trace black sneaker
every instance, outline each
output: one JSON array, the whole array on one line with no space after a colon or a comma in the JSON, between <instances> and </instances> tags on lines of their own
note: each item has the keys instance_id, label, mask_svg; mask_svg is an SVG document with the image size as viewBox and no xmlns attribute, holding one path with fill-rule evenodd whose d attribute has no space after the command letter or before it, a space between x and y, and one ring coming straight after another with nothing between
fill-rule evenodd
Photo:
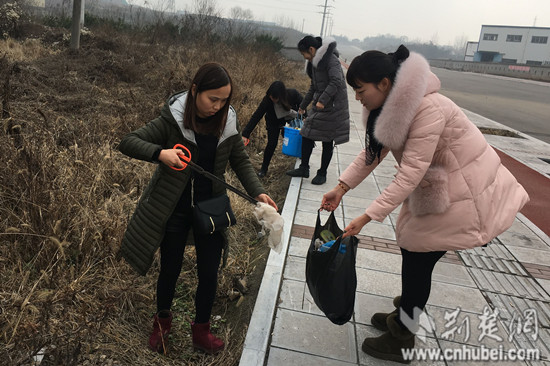
<instances>
[{"instance_id":1,"label":"black sneaker","mask_svg":"<svg viewBox=\"0 0 550 366\"><path fill-rule=\"evenodd\" d=\"M257 176L260 178L262 178L266 176L267 172L264 170L260 170L257 172Z\"/></svg>"},{"instance_id":2,"label":"black sneaker","mask_svg":"<svg viewBox=\"0 0 550 366\"><path fill-rule=\"evenodd\" d=\"M325 183L326 181L326 175L320 175L319 173L312 179L311 183L314 185L321 185Z\"/></svg>"},{"instance_id":3,"label":"black sneaker","mask_svg":"<svg viewBox=\"0 0 550 366\"><path fill-rule=\"evenodd\" d=\"M286 172L286 174L292 177L301 177L308 178L309 176L309 168L305 168L300 166L299 168L292 170Z\"/></svg>"}]
</instances>

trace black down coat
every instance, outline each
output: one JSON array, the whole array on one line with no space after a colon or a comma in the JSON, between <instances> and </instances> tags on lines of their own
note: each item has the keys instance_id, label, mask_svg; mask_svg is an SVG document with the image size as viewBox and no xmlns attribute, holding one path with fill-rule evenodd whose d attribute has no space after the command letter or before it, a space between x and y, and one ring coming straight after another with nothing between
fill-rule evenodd
<instances>
[{"instance_id":1,"label":"black down coat","mask_svg":"<svg viewBox=\"0 0 550 366\"><path fill-rule=\"evenodd\" d=\"M305 110L311 102L313 108L309 111L300 135L315 141L333 141L338 145L349 141L350 122L346 83L336 48L336 43L333 38L327 37L320 48L318 48L312 61L307 63L307 72L311 79L311 85L301 104L300 108ZM324 105L324 109L316 109L317 101Z\"/></svg>"},{"instance_id":2,"label":"black down coat","mask_svg":"<svg viewBox=\"0 0 550 366\"><path fill-rule=\"evenodd\" d=\"M145 275L149 268L164 236L166 223L191 177L191 169L176 171L163 164L159 164L143 193L131 218L123 238L119 254L141 275ZM198 149L193 131L185 128L183 124L184 107L188 92L181 92L172 96L161 111L161 115L144 126L124 136L119 146L121 152L133 158L151 162L154 152L159 148L171 148L176 144L182 144L189 149L194 163L198 158ZM248 194L254 198L265 191L252 166L243 144L235 111L231 106L228 115L226 125L218 144L215 157L213 174L223 180L228 163L236 174ZM212 182L213 197L225 193L226 189L220 182Z\"/></svg>"}]
</instances>

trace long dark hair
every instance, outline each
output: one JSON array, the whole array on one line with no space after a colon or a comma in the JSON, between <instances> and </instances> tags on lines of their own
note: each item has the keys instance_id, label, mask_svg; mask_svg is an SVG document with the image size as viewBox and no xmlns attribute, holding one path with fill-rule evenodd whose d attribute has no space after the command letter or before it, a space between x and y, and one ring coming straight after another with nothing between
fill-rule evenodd
<instances>
[{"instance_id":1,"label":"long dark hair","mask_svg":"<svg viewBox=\"0 0 550 366\"><path fill-rule=\"evenodd\" d=\"M409 56L409 51L404 45L400 45L396 52L387 54L375 50L367 51L353 59L348 69L346 76L347 83L355 89L359 88L358 83L372 83L377 84L385 78L389 79L392 85L394 84L397 72L402 62L406 60ZM377 109L370 111L367 122L365 138L366 154L366 164L371 165L376 157L380 161L381 152L384 147L374 136L374 131L377 119L381 112L382 107Z\"/></svg>"},{"instance_id":2,"label":"long dark hair","mask_svg":"<svg viewBox=\"0 0 550 366\"><path fill-rule=\"evenodd\" d=\"M358 88L357 82L366 83L378 83L387 77L393 85L399 67L402 62L407 59L409 55L409 51L404 45L400 45L396 52L387 54L376 50L367 51L360 55L354 58L348 69L346 76L347 83L354 88Z\"/></svg>"},{"instance_id":3,"label":"long dark hair","mask_svg":"<svg viewBox=\"0 0 550 366\"><path fill-rule=\"evenodd\" d=\"M270 96L274 98L278 99L278 103L282 105L285 110L290 111L291 107L288 101L286 85L281 81L274 81L268 89L266 93L266 98Z\"/></svg>"},{"instance_id":4,"label":"long dark hair","mask_svg":"<svg viewBox=\"0 0 550 366\"><path fill-rule=\"evenodd\" d=\"M191 83L187 97L184 115L184 127L200 133L208 134L212 134L220 137L225 127L233 91L232 82L230 75L224 67L217 63L206 63L198 69ZM226 86L230 84L231 88L229 96L225 104L212 118L209 124L198 124L196 120L197 112L196 99L199 93L209 90L216 89ZM190 91L193 84L195 87L195 95Z\"/></svg>"},{"instance_id":5,"label":"long dark hair","mask_svg":"<svg viewBox=\"0 0 550 366\"><path fill-rule=\"evenodd\" d=\"M310 47L314 47L316 49L320 48L322 45L322 38L320 37L314 37L310 35L304 37L299 41L297 46L299 51L302 52L306 52L308 51Z\"/></svg>"}]
</instances>

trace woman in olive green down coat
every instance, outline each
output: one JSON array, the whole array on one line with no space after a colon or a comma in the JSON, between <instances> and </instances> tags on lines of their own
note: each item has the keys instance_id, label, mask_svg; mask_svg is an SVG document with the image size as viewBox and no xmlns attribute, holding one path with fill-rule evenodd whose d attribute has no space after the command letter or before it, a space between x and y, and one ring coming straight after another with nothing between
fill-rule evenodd
<instances>
[{"instance_id":1,"label":"woman in olive green down coat","mask_svg":"<svg viewBox=\"0 0 550 366\"><path fill-rule=\"evenodd\" d=\"M165 347L172 320L171 305L174 297L176 283L181 270L187 237L193 225L192 204L226 193L224 186L188 169L174 170L183 167L180 160L182 151L173 147L180 143L189 149L193 161L209 172L222 179L228 162L249 195L276 208L276 204L265 192L249 160L243 144L235 111L230 105L232 86L230 76L220 64L210 63L202 66L195 75L189 92L181 92L170 97L160 116L141 128L125 136L119 145L120 152L137 159L160 164L139 201L122 241L121 254L138 273L145 275L151 265L155 253L160 246L160 271L157 283L157 312L154 317L153 330L149 339L149 347L156 352L166 352ZM197 260L198 284L195 299L196 314L195 321L191 324L194 348L211 354L221 351L224 347L223 341L211 334L209 321L217 287L217 274L223 251L228 245L225 232L203 233L198 230L192 230Z\"/></svg>"}]
</instances>

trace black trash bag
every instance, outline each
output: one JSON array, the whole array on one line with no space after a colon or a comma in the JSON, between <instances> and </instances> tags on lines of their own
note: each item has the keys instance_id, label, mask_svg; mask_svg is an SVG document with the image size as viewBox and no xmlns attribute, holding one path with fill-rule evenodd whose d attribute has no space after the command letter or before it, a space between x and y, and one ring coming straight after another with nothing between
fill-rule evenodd
<instances>
[{"instance_id":1,"label":"black trash bag","mask_svg":"<svg viewBox=\"0 0 550 366\"><path fill-rule=\"evenodd\" d=\"M341 236L343 232L338 226L333 211L325 224L321 226L320 211L318 213L314 234L307 253L306 264L306 281L310 292L316 304L333 324L342 325L349 321L353 315L357 282L355 265L358 240L355 236L349 237L342 240ZM324 230L330 230L337 239L327 251L322 252L315 249L315 239L322 239L320 233ZM341 247L344 243L345 248Z\"/></svg>"}]
</instances>

